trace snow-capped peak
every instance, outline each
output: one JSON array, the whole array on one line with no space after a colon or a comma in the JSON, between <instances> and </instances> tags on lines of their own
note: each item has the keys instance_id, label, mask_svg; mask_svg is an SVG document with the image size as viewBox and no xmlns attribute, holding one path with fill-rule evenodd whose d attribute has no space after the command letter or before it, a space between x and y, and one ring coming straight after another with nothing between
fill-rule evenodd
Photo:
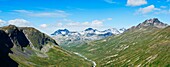
<instances>
[{"instance_id":1,"label":"snow-capped peak","mask_svg":"<svg viewBox=\"0 0 170 67\"><path fill-rule=\"evenodd\" d=\"M119 32L122 33L126 31L126 29L125 28L121 28L120 30L119 28Z\"/></svg>"},{"instance_id":2,"label":"snow-capped peak","mask_svg":"<svg viewBox=\"0 0 170 67\"><path fill-rule=\"evenodd\" d=\"M89 41L102 39L110 36L117 35L121 33L120 30L118 30L115 28L108 29L103 31L100 31L96 29L90 28L89 28L85 29L85 30L80 32L74 31L70 31L66 29L60 29L54 32L52 35L55 35L53 36L59 43L67 41L66 43L68 44L74 42L79 42L77 43L84 41ZM121 31L124 31L124 29L121 29Z\"/></svg>"},{"instance_id":3,"label":"snow-capped peak","mask_svg":"<svg viewBox=\"0 0 170 67\"><path fill-rule=\"evenodd\" d=\"M112 28L102 31L100 31L96 29L90 28L89 28L85 29L85 30L80 32L74 31L70 31L66 29L60 29L54 32L52 35L62 35L66 36L64 35L71 36L79 36L88 37L92 37L96 36L96 37L101 39L101 37L104 38L109 36L116 35L123 33L124 30L125 32L125 29L124 28L117 30L116 28Z\"/></svg>"},{"instance_id":4,"label":"snow-capped peak","mask_svg":"<svg viewBox=\"0 0 170 67\"><path fill-rule=\"evenodd\" d=\"M85 29L85 31L92 31L96 30L92 28L89 28Z\"/></svg>"},{"instance_id":5,"label":"snow-capped peak","mask_svg":"<svg viewBox=\"0 0 170 67\"><path fill-rule=\"evenodd\" d=\"M115 28L110 28L112 29L108 29L103 32L111 32L113 34L120 34L120 32Z\"/></svg>"},{"instance_id":6,"label":"snow-capped peak","mask_svg":"<svg viewBox=\"0 0 170 67\"><path fill-rule=\"evenodd\" d=\"M60 29L56 31L52 34L50 35L59 35L57 34L68 35L70 33L68 29Z\"/></svg>"}]
</instances>

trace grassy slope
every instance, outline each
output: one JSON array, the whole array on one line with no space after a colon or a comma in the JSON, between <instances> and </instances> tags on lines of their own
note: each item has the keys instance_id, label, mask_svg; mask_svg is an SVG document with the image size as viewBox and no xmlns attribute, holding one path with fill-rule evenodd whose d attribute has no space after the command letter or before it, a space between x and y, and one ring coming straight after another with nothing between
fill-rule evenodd
<instances>
[{"instance_id":1,"label":"grassy slope","mask_svg":"<svg viewBox=\"0 0 170 67\"><path fill-rule=\"evenodd\" d=\"M30 58L25 58L24 56L20 55L19 56L14 54L11 54L10 57L16 61L17 62L18 62L20 67L31 67L29 66L38 67L90 67L92 66L91 62L87 61L80 57L76 55L71 53L64 50L59 47L55 46L46 53L48 56L49 57L39 57L35 54L29 57ZM41 53L42 52L36 51L33 52L39 53L37 52Z\"/></svg>"},{"instance_id":2,"label":"grassy slope","mask_svg":"<svg viewBox=\"0 0 170 67\"><path fill-rule=\"evenodd\" d=\"M157 66L162 67L166 67L164 66L170 67L170 27L166 27L168 28L162 29L151 28L135 29L124 33L124 34L117 36L113 37L109 37L109 38L97 41L75 47L67 48L66 49L74 51L76 51L97 62L97 66L116 66L114 67L121 66L150 66L154 67Z\"/></svg>"},{"instance_id":3,"label":"grassy slope","mask_svg":"<svg viewBox=\"0 0 170 67\"><path fill-rule=\"evenodd\" d=\"M12 53L9 54L10 57L19 64L19 67L91 67L92 65L92 63L86 60L85 59L78 56L65 50L64 50L57 45L53 39L43 33L42 33L34 28L28 27L23 27L18 29L17 27L13 25L8 25L10 26L7 26L0 28L0 30L3 30L8 32L8 34L13 34L15 38L15 39L13 40L17 42L12 44L14 44L12 48L10 48L12 52ZM28 36L24 39L22 38L18 38L18 39L16 38L22 35L20 35L17 33L21 31L19 30L22 30L24 35L22 36ZM27 44L19 44L18 42L19 40L23 42L26 42L22 40L27 40L27 38L28 38L30 44L26 45ZM49 49L49 51L48 52L44 51L40 51L44 48L44 50ZM46 46L50 46L49 45L54 47L50 48L52 47L43 48ZM19 45L25 45L27 46L21 46Z\"/></svg>"}]
</instances>

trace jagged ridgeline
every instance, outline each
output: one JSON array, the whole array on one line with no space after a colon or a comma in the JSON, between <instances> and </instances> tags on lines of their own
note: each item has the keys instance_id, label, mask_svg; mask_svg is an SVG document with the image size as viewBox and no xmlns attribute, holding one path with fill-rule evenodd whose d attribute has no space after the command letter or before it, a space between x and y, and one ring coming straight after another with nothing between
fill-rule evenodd
<instances>
[{"instance_id":1,"label":"jagged ridgeline","mask_svg":"<svg viewBox=\"0 0 170 67\"><path fill-rule=\"evenodd\" d=\"M87 57L87 58L91 59L96 62L97 66L98 67L170 67L170 26L169 26L166 24L161 22L156 18L152 18L154 19L149 19L144 21L144 22L130 28L122 34L120 35L108 37L108 38L96 41L95 41L78 46L70 47L69 50L75 51L80 53Z\"/></svg>"},{"instance_id":2,"label":"jagged ridgeline","mask_svg":"<svg viewBox=\"0 0 170 67\"><path fill-rule=\"evenodd\" d=\"M31 27L17 27L13 25L8 25L10 26L1 27L0 30L0 67L19 67L17 66L24 67L31 67L29 66L44 67L52 66L61 67L80 67L85 66L83 67L88 67L92 66L91 62L87 61L80 57L79 57L76 55L66 51L66 50L61 49L55 41L47 35L43 33L42 33L36 29Z\"/></svg>"},{"instance_id":3,"label":"jagged ridgeline","mask_svg":"<svg viewBox=\"0 0 170 67\"><path fill-rule=\"evenodd\" d=\"M112 28L101 31L96 29L90 28L88 28L82 31L70 31L67 29L59 29L52 34L51 34L52 36L60 46L66 49L70 47L71 46L77 46L84 43L88 42L102 39L106 38L110 36L120 35L122 33L127 29L123 28L120 29Z\"/></svg>"}]
</instances>

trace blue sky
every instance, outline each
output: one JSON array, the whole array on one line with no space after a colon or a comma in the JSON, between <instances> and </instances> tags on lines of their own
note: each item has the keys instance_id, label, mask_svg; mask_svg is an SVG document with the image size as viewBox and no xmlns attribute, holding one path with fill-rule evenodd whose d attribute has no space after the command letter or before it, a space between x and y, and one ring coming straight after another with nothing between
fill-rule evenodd
<instances>
[{"instance_id":1,"label":"blue sky","mask_svg":"<svg viewBox=\"0 0 170 67\"><path fill-rule=\"evenodd\" d=\"M69 30L78 31L83 30L88 27L96 28L97 29L101 30L111 28L128 28L142 22L147 19L152 18L158 18L163 22L170 24L170 0L0 0L0 26L4 26L10 24L14 24L18 26L31 26L36 28L44 32L49 34L60 28L68 28Z\"/></svg>"}]
</instances>

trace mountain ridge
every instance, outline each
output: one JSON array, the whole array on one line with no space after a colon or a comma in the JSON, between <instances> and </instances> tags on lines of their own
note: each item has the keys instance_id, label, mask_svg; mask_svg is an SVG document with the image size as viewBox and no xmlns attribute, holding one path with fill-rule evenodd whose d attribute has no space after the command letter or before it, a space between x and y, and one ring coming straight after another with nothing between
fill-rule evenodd
<instances>
[{"instance_id":1,"label":"mountain ridge","mask_svg":"<svg viewBox=\"0 0 170 67\"><path fill-rule=\"evenodd\" d=\"M107 29L107 30L100 31L96 29L90 28L88 28L83 31L77 32L79 31L70 31L67 29L60 29L56 31L52 34L52 37L60 44L58 45L65 46L74 46L79 44L80 43L85 43L91 41L98 40L106 38L110 36L118 35L122 33L123 33L123 31L127 30L123 28L121 30L117 30L116 28Z\"/></svg>"},{"instance_id":2,"label":"mountain ridge","mask_svg":"<svg viewBox=\"0 0 170 67\"><path fill-rule=\"evenodd\" d=\"M29 67L31 66L36 67L47 66L45 67L52 66L63 66L65 67L70 66L72 67L84 65L82 66L92 66L91 63L92 62L87 61L80 57L72 53L62 49L56 42L56 41L47 35L32 27L17 27L14 25L8 25L10 26L5 26L0 28L0 49L0 66L4 67L16 67L20 66ZM69 61L66 60L69 59Z\"/></svg>"}]
</instances>

